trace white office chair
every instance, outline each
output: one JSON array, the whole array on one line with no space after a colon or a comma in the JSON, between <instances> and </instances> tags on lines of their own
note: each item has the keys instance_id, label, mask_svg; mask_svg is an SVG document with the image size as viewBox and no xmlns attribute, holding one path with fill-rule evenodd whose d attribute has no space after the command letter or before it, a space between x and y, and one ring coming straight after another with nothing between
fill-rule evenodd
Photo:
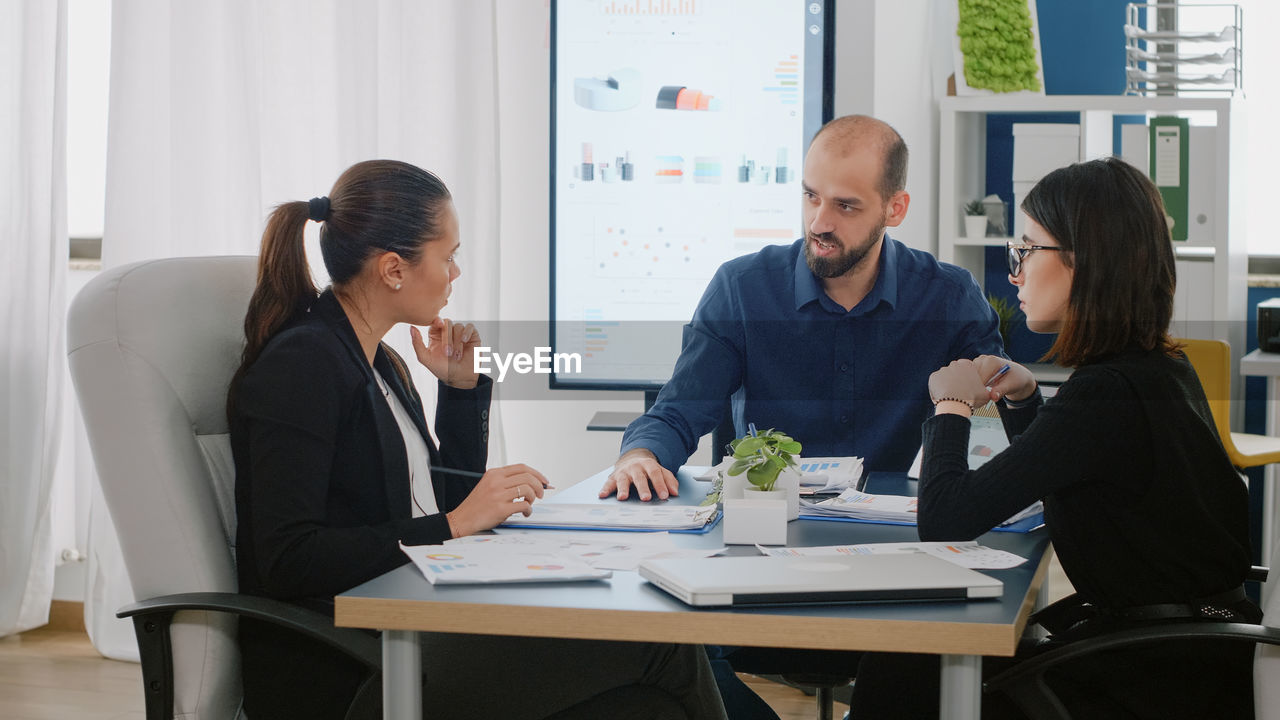
<instances>
[{"instance_id":1,"label":"white office chair","mask_svg":"<svg viewBox=\"0 0 1280 720\"><path fill-rule=\"evenodd\" d=\"M227 390L244 346L243 319L256 280L256 256L165 259L137 263L105 271L77 295L68 314L68 357L102 490L115 525L137 603L119 613L133 618L141 655L148 720L229 720L242 716L239 651L236 642L236 616L247 615L281 624L343 649L369 668L370 675L353 708L366 710L375 705L380 684L380 648L377 639L355 630L335 628L329 618L281 602L236 594L234 473L226 415Z\"/></svg>"}]
</instances>

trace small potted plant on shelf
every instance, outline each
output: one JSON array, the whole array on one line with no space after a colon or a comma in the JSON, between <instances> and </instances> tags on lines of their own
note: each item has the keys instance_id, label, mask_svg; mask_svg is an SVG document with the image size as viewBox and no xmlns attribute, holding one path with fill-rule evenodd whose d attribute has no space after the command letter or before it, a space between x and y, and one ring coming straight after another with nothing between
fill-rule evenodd
<instances>
[{"instance_id":1,"label":"small potted plant on shelf","mask_svg":"<svg viewBox=\"0 0 1280 720\"><path fill-rule=\"evenodd\" d=\"M964 205L965 220L965 237L972 239L982 238L986 236L987 224L986 210L982 200L973 200Z\"/></svg>"},{"instance_id":2,"label":"small potted plant on shelf","mask_svg":"<svg viewBox=\"0 0 1280 720\"><path fill-rule=\"evenodd\" d=\"M783 432L772 429L757 433L753 428L750 434L729 443L734 461L727 470L726 482L744 475L747 482L741 499L725 499L724 542L734 544L783 544L786 540L786 522L798 515L798 476L793 469L796 464L794 457L802 450L801 444Z\"/></svg>"}]
</instances>

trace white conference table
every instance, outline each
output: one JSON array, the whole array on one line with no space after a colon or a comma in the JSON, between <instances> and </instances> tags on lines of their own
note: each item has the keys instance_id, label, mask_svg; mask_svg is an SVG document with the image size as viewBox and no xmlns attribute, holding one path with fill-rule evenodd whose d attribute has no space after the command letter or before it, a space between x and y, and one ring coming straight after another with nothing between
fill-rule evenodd
<instances>
[{"instance_id":1,"label":"white conference table","mask_svg":"<svg viewBox=\"0 0 1280 720\"><path fill-rule=\"evenodd\" d=\"M664 642L817 649L931 653L942 655L941 717L945 720L979 720L981 703L981 655L1013 656L1030 614L1039 601L1051 551L1045 530L1028 533L991 532L981 537L982 544L1017 554L1029 560L1018 568L987 572L1004 582L1004 597L963 602L876 603L736 609L691 608L641 579L635 571L615 571L608 581L506 585L432 586L413 565L402 566L336 597L335 623L340 626L382 630L384 718L398 720L421 717L421 662L418 631L626 641ZM788 525L788 547L919 540L914 527L797 519ZM601 502L595 497L608 469L552 497L551 502ZM897 474L872 474L867 491L902 494L914 492L914 483ZM710 486L692 479L691 469L680 470L680 504L697 504ZM720 547L722 535L719 525L704 535L673 534L680 544L691 547ZM730 554L756 554L755 547L731 545Z\"/></svg>"}]
</instances>

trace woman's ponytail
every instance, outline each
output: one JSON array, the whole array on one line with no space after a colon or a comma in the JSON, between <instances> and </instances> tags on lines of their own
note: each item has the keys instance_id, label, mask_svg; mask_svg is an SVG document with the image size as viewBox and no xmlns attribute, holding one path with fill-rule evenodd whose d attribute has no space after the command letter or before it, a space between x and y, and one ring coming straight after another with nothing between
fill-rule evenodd
<instances>
[{"instance_id":1,"label":"woman's ponytail","mask_svg":"<svg viewBox=\"0 0 1280 720\"><path fill-rule=\"evenodd\" d=\"M240 365L232 380L230 397L234 397L234 389L243 375L256 359L269 341L293 315L309 306L319 296L307 261L304 240L305 223L320 211L321 218L328 216L328 198L316 198L309 203L298 201L281 204L270 215L261 243L256 287L250 300L244 323L246 342Z\"/></svg>"}]
</instances>

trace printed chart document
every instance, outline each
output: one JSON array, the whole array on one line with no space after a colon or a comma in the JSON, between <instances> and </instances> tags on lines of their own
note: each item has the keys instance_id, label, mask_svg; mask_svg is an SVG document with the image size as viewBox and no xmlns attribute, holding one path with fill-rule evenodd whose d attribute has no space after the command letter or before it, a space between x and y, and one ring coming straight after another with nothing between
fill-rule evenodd
<instances>
[{"instance_id":1,"label":"printed chart document","mask_svg":"<svg viewBox=\"0 0 1280 720\"><path fill-rule=\"evenodd\" d=\"M971 426L969 444L968 465L971 470L975 470L985 464L994 456L1009 446L1009 442L1000 418L974 415L970 417ZM908 471L908 476L915 479L920 477L923 453L921 448Z\"/></svg>"},{"instance_id":2,"label":"printed chart document","mask_svg":"<svg viewBox=\"0 0 1280 720\"><path fill-rule=\"evenodd\" d=\"M806 515L836 517L854 517L867 520L906 522L913 524L916 522L918 501L916 497L891 495L877 495L852 489L848 489L836 497L816 502L801 499L801 514Z\"/></svg>"},{"instance_id":3,"label":"printed chart document","mask_svg":"<svg viewBox=\"0 0 1280 720\"><path fill-rule=\"evenodd\" d=\"M501 546L559 554L573 558L598 569L619 570L637 570L641 561L647 559L709 557L723 552L726 548L680 548L668 532L637 532L633 533L574 531L563 532L540 530L501 530L495 535L476 535L446 541L445 546L464 545L487 545L493 547Z\"/></svg>"},{"instance_id":4,"label":"printed chart document","mask_svg":"<svg viewBox=\"0 0 1280 720\"><path fill-rule=\"evenodd\" d=\"M508 545L470 544L406 546L401 544L401 548L431 584L478 584L590 580L609 578L612 571L595 568L576 558L536 547L521 548Z\"/></svg>"},{"instance_id":5,"label":"printed chart document","mask_svg":"<svg viewBox=\"0 0 1280 720\"><path fill-rule=\"evenodd\" d=\"M801 473L800 485L814 494L832 494L856 487L863 474L863 462L861 457L796 457L797 466Z\"/></svg>"},{"instance_id":6,"label":"printed chart document","mask_svg":"<svg viewBox=\"0 0 1280 720\"><path fill-rule=\"evenodd\" d=\"M851 545L812 547L774 547L756 546L763 554L780 557L819 556L831 556L919 552L935 556L962 567L982 570L1009 569L1025 563L1025 559L1012 553L983 546L973 541L955 543L933 542L879 543Z\"/></svg>"},{"instance_id":7,"label":"printed chart document","mask_svg":"<svg viewBox=\"0 0 1280 720\"><path fill-rule=\"evenodd\" d=\"M843 491L839 496L818 502L800 499L800 513L802 517L843 518L877 522L897 523L915 525L917 521L918 499L912 496L877 495L851 489ZM1044 512L1041 501L1037 501L1002 523L1002 528Z\"/></svg>"},{"instance_id":8,"label":"printed chart document","mask_svg":"<svg viewBox=\"0 0 1280 720\"><path fill-rule=\"evenodd\" d=\"M703 528L717 518L718 508L714 506L692 506L628 503L536 503L529 517L515 513L500 525L504 527L539 527L623 530L690 530Z\"/></svg>"}]
</instances>

